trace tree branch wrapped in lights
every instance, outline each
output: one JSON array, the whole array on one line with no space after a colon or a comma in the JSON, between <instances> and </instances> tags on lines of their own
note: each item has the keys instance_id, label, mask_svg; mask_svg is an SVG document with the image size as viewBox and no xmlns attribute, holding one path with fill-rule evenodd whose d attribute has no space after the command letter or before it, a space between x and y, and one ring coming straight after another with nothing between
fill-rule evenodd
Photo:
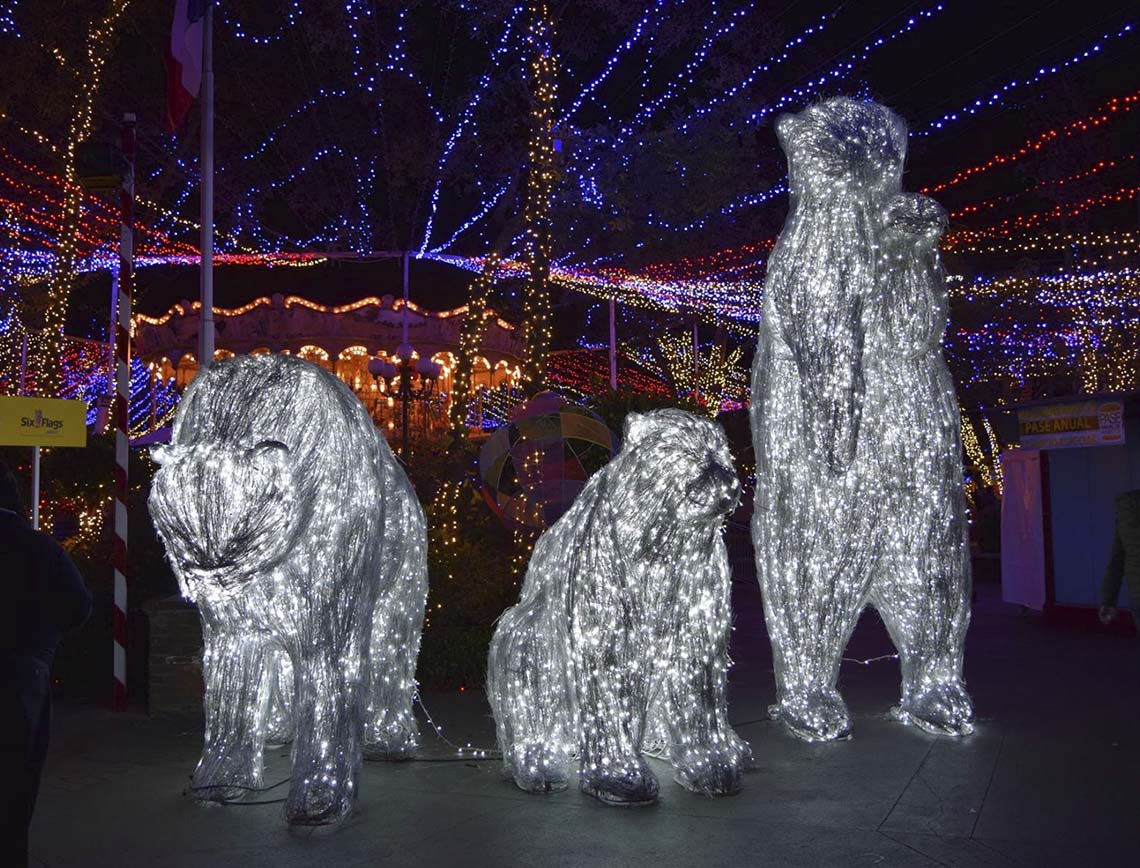
<instances>
[{"instance_id":1,"label":"tree branch wrapped in lights","mask_svg":"<svg viewBox=\"0 0 1140 868\"><path fill-rule=\"evenodd\" d=\"M206 743L192 783L196 799L226 802L260 786L265 738L294 739L292 780L285 811L291 824L321 824L339 821L352 810L362 753L389 759L408 758L416 748L417 730L411 707L427 585L425 520L413 490L373 422L347 386L320 366L286 355L241 356L215 364L194 378L179 407L170 446L152 452L160 465L149 500L152 516L184 595L199 604L205 641Z\"/></svg>"},{"instance_id":2,"label":"tree branch wrapped in lights","mask_svg":"<svg viewBox=\"0 0 1140 868\"><path fill-rule=\"evenodd\" d=\"M851 720L836 685L842 653L861 611L869 602L879 609L899 650L904 677L899 718L938 732L965 733L972 729L972 708L960 678L970 592L957 405L938 341L946 321L946 293L936 245L946 217L931 200L899 194L906 141L905 124L885 107L839 97L778 120L777 133L788 156L792 206L769 265L759 346L754 364L751 414L758 473L753 535L778 688L778 703L770 710L795 734L814 741L847 736Z\"/></svg>"},{"instance_id":3,"label":"tree branch wrapped in lights","mask_svg":"<svg viewBox=\"0 0 1140 868\"><path fill-rule=\"evenodd\" d=\"M723 431L716 423L676 409L627 416L622 452L592 477L572 507L536 543L518 605L501 616L488 657L488 688L506 771L524 791L539 793L566 788L571 755L579 754L581 789L608 804L634 804L654 801L659 784L642 756L647 740L662 732L678 783L687 789L715 796L738 790L742 765L751 752L728 725L725 689L730 618L729 595L730 573L721 529L725 515L735 507L741 492Z\"/></svg>"}]
</instances>

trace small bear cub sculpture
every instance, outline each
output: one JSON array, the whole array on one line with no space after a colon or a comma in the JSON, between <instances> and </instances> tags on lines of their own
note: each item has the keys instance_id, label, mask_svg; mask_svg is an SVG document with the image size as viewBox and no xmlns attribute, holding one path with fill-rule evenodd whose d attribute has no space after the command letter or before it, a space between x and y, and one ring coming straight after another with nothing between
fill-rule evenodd
<instances>
[{"instance_id":1,"label":"small bear cub sculpture","mask_svg":"<svg viewBox=\"0 0 1140 868\"><path fill-rule=\"evenodd\" d=\"M627 416L622 451L591 478L569 511L544 533L535 546L518 603L501 616L488 655L488 690L506 773L522 790L537 793L566 789L571 756L578 753L581 790L609 805L651 804L658 795L658 783L642 754L647 744L667 744L676 782L688 790L712 796L731 794L739 790L741 770L751 751L727 724L726 689L730 573L721 525L739 501L740 488L723 430L714 422L676 409Z\"/></svg>"}]
</instances>

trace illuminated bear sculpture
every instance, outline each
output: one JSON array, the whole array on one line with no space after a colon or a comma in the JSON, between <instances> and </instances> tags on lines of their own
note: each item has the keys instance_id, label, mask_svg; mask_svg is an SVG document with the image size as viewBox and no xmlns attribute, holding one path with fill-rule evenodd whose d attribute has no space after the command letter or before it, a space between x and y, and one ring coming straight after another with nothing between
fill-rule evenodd
<instances>
[{"instance_id":1,"label":"illuminated bear sculpture","mask_svg":"<svg viewBox=\"0 0 1140 868\"><path fill-rule=\"evenodd\" d=\"M882 614L900 654L904 683L899 718L939 732L968 733L973 712L959 679L970 582L964 547L961 478L953 392L937 340L945 323L945 293L934 247L938 231L924 226L915 237L899 199L906 138L905 124L886 107L839 97L777 120L777 133L789 163L792 206L768 265L762 327L754 364L751 417L758 472L753 534L779 699L770 712L798 736L816 741L847 736L851 720L836 687L842 654L861 611L870 602Z\"/></svg>"},{"instance_id":2,"label":"illuminated bear sculpture","mask_svg":"<svg viewBox=\"0 0 1140 868\"><path fill-rule=\"evenodd\" d=\"M206 729L204 749L193 779L193 791L200 800L227 801L262 785L262 751L268 731L275 740L293 738L293 776L285 807L288 820L299 825L333 823L348 815L354 803L362 753L392 759L405 758L415 749L417 730L411 707L426 593L426 529L422 510L405 476L359 401L337 377L314 364L285 355L241 356L215 364L195 378L179 406L170 446L152 450L159 465L150 497L150 511L184 595L198 603L203 626Z\"/></svg>"},{"instance_id":3,"label":"illuminated bear sculpture","mask_svg":"<svg viewBox=\"0 0 1140 868\"><path fill-rule=\"evenodd\" d=\"M730 621L729 598L730 574L721 530L726 515L736 506L740 491L723 431L717 424L677 409L627 416L622 451L591 478L568 512L543 534L533 552L519 602L500 618L489 653L488 688L506 773L528 793L565 789L571 754L579 753L581 789L608 804L639 804L655 800L659 784L641 754L649 737L662 732L679 785L711 796L736 792L749 750L727 723L725 688Z\"/></svg>"},{"instance_id":4,"label":"illuminated bear sculpture","mask_svg":"<svg viewBox=\"0 0 1140 868\"><path fill-rule=\"evenodd\" d=\"M940 339L948 321L948 301L937 243L948 222L945 211L933 200L917 194L900 194L889 200L884 211L881 240L882 267L875 328L869 332L867 347L867 391L864 420L870 450L883 478L886 541L871 595L899 651L902 670L901 704L894 710L895 717L935 733L966 734L972 731L973 707L961 680L965 636L970 619L971 573L961 452L959 407L951 374L942 354Z\"/></svg>"}]
</instances>

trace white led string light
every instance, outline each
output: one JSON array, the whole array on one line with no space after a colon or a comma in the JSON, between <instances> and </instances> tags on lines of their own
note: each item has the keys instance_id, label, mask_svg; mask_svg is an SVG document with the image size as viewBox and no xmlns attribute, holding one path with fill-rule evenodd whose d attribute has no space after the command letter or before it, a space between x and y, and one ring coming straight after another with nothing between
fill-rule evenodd
<instances>
[{"instance_id":1,"label":"white led string light","mask_svg":"<svg viewBox=\"0 0 1140 868\"><path fill-rule=\"evenodd\" d=\"M946 322L946 292L936 247L946 216L931 200L899 194L906 142L905 124L890 111L873 103L837 97L777 121L777 134L788 157L792 200L787 221L769 261L759 345L754 364L751 416L758 473L753 534L779 696L770 712L796 735L811 740L840 739L850 732L850 718L836 685L842 654L861 611L870 602L880 610L899 651L904 676L898 718L938 732L969 733L973 711L960 679L970 589L956 400L938 340Z\"/></svg>"},{"instance_id":2,"label":"white led string light","mask_svg":"<svg viewBox=\"0 0 1140 868\"><path fill-rule=\"evenodd\" d=\"M293 741L293 775L285 810L289 823L311 825L338 822L353 809L361 758L408 759L416 749L417 727L412 710L415 668L427 591L426 528L423 513L408 480L364 408L345 384L318 365L291 356L266 354L219 361L193 379L178 410L170 446L151 451L160 466L151 492L150 511L184 595L198 604L203 622L206 728L204 749L192 782L196 799L225 802L261 786L264 743Z\"/></svg>"},{"instance_id":3,"label":"white led string light","mask_svg":"<svg viewBox=\"0 0 1140 868\"><path fill-rule=\"evenodd\" d=\"M640 804L654 801L659 785L643 756L647 749L664 743L679 785L707 795L725 795L739 789L741 768L751 751L728 724L725 688L728 659L730 570L720 529L739 498L740 488L722 428L711 421L673 409L626 417L622 452L590 479L570 510L541 537L535 546L518 604L501 616L489 653L487 694L495 716L505 772L525 791L539 793L566 788L572 756L578 755L580 789L609 804Z\"/></svg>"}]
</instances>

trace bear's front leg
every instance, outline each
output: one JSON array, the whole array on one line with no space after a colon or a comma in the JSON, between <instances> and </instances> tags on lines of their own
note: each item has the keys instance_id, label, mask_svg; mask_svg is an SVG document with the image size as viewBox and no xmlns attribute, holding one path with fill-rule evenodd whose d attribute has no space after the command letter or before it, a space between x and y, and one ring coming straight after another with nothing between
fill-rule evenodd
<instances>
[{"instance_id":1,"label":"bear's front leg","mask_svg":"<svg viewBox=\"0 0 1140 868\"><path fill-rule=\"evenodd\" d=\"M205 741L201 757L192 779L192 791L195 799L202 801L229 801L241 798L262 785L264 722L268 695L267 674L265 663L265 642L262 636L233 630L221 631L204 624L204 641L203 672L205 683Z\"/></svg>"},{"instance_id":2,"label":"bear's front leg","mask_svg":"<svg viewBox=\"0 0 1140 868\"><path fill-rule=\"evenodd\" d=\"M679 596L685 618L678 618L672 637L673 660L666 674L664 716L670 732L670 757L674 770L674 780L687 790L710 796L732 795L740 790L742 768L751 756L751 749L733 730L728 721L726 686L728 663L727 646L730 628L728 590L729 578L727 557L719 538L716 554L707 579Z\"/></svg>"},{"instance_id":3,"label":"bear's front leg","mask_svg":"<svg viewBox=\"0 0 1140 868\"><path fill-rule=\"evenodd\" d=\"M580 790L607 804L626 806L644 805L656 802L659 782L641 755L641 737L645 728L648 693L647 675L637 670L638 661L626 661L616 648L591 643L583 646L577 668L579 674Z\"/></svg>"},{"instance_id":4,"label":"bear's front leg","mask_svg":"<svg viewBox=\"0 0 1140 868\"><path fill-rule=\"evenodd\" d=\"M733 795L740 790L743 767L751 756L751 749L734 731L727 721L727 711L723 704L724 691L722 683L718 688L717 681L723 679L723 674L715 671L721 667L706 667L672 692L667 713L671 736L670 759L673 766L675 782L687 790L709 796Z\"/></svg>"},{"instance_id":5,"label":"bear's front leg","mask_svg":"<svg viewBox=\"0 0 1140 868\"><path fill-rule=\"evenodd\" d=\"M297 663L296 727L292 780L286 804L286 816L289 823L300 825L321 825L339 822L350 813L355 801L358 774L361 762L363 673L361 656L358 649L333 650L307 649Z\"/></svg>"}]
</instances>

